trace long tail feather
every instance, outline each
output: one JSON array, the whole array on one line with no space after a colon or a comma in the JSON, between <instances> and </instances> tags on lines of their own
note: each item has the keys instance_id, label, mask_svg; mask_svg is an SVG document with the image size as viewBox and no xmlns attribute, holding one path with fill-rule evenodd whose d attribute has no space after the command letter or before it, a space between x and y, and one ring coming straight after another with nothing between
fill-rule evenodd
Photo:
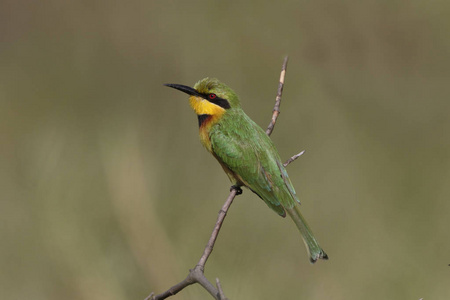
<instances>
[{"instance_id":1,"label":"long tail feather","mask_svg":"<svg viewBox=\"0 0 450 300\"><path fill-rule=\"evenodd\" d=\"M303 217L299 209L299 205L297 204L290 208L285 208L287 212L294 222L301 233L304 242L308 250L308 254L310 255L310 259L311 263L315 263L318 259L322 259L327 260L328 258L327 254L325 253L316 240L305 219Z\"/></svg>"}]
</instances>

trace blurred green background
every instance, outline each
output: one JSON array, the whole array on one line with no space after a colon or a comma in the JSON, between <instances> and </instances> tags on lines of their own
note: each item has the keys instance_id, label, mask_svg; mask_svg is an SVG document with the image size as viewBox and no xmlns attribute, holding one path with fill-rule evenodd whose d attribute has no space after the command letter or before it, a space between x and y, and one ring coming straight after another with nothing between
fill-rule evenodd
<instances>
[{"instance_id":1,"label":"blurred green background","mask_svg":"<svg viewBox=\"0 0 450 300\"><path fill-rule=\"evenodd\" d=\"M302 210L331 260L310 265L300 236L291 220L280 218L248 190L234 201L205 272L210 281L219 276L227 297L231 299L449 299L450 255L450 117L450 1L329 1L227 1L205 0L183 1L25 1L1 0L0 7L0 179L1 196L0 299L143 299L152 291L159 293L183 279L200 257L231 184L219 165L199 144L196 118L184 95L161 85L167 82L191 85L205 76L217 77L238 92L247 114L265 129L271 117L283 55L290 57L280 117L272 137L284 159L304 149L307 153L287 169L303 203ZM210 299L209 294L198 286L190 286L172 299Z\"/></svg>"}]
</instances>

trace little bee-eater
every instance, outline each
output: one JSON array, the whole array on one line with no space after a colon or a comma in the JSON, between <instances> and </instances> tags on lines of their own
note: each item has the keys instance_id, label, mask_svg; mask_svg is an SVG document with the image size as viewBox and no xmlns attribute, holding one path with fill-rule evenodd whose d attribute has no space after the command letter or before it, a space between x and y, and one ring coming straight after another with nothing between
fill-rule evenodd
<instances>
[{"instance_id":1,"label":"little bee-eater","mask_svg":"<svg viewBox=\"0 0 450 300\"><path fill-rule=\"evenodd\" d=\"M260 127L245 114L241 107L239 98L233 90L216 79L205 78L196 83L194 88L177 84L166 84L166 86L174 88L188 94L190 105L198 116L200 141L203 145L219 162L237 191L242 193L241 186L247 187L261 198L270 208L283 217L287 214L291 217L301 233L312 263L320 259L328 259L327 255L319 245L300 211L298 198L284 166L272 141Z\"/></svg>"}]
</instances>

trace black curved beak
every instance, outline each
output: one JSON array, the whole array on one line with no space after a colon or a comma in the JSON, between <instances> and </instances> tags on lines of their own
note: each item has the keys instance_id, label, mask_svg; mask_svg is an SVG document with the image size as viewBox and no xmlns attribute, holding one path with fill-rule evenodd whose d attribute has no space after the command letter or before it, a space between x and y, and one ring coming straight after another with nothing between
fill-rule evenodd
<instances>
[{"instance_id":1,"label":"black curved beak","mask_svg":"<svg viewBox=\"0 0 450 300\"><path fill-rule=\"evenodd\" d=\"M176 84L163 84L166 86L176 89L185 93L192 96L201 96L196 90L188 86Z\"/></svg>"}]
</instances>

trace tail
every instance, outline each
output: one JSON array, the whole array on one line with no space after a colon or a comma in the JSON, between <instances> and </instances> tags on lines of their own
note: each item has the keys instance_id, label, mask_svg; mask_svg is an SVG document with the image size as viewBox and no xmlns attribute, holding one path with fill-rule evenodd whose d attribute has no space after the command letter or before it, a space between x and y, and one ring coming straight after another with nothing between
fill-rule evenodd
<instances>
[{"instance_id":1,"label":"tail","mask_svg":"<svg viewBox=\"0 0 450 300\"><path fill-rule=\"evenodd\" d=\"M299 205L297 204L290 208L285 208L285 209L294 222L301 233L304 242L308 250L308 254L310 255L310 259L311 263L315 263L318 259L322 259L327 260L328 258L327 254L325 253L316 240L305 219L303 217L299 209Z\"/></svg>"}]
</instances>

